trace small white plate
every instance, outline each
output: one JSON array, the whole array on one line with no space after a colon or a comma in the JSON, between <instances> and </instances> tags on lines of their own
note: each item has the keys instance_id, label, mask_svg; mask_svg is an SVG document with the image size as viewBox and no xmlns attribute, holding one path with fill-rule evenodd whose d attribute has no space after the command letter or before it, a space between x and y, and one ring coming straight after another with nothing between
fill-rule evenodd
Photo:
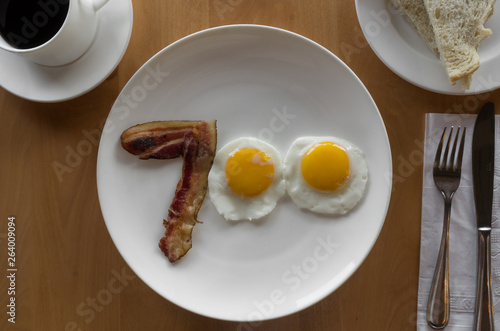
<instances>
[{"instance_id":1,"label":"small white plate","mask_svg":"<svg viewBox=\"0 0 500 331\"><path fill-rule=\"evenodd\" d=\"M482 42L479 48L480 67L473 75L472 83L469 90L463 91L459 83L451 85L447 75L440 61L426 46L414 28L396 10L386 6L386 0L356 0L357 15L364 34L370 46L377 55L391 70L402 78L415 85L434 92L455 95L468 95L490 91L500 87L500 14L496 13L492 15L485 25L486 28L490 28L493 32L491 36Z\"/></svg>"},{"instance_id":2,"label":"small white plate","mask_svg":"<svg viewBox=\"0 0 500 331\"><path fill-rule=\"evenodd\" d=\"M12 93L24 99L41 102L58 102L68 100L79 96L89 91L98 85L110 75L120 62L128 45L132 31L133 13L131 0L111 0L98 12L99 20L95 40L85 54L77 60L67 65L55 67L44 66L33 63L13 54L0 49L0 86Z\"/></svg>"},{"instance_id":3,"label":"small white plate","mask_svg":"<svg viewBox=\"0 0 500 331\"><path fill-rule=\"evenodd\" d=\"M110 112L100 143L97 165L98 193L104 218L113 241L124 258L137 275L157 293L182 307L209 317L238 321L275 318L296 312L322 299L340 286L362 263L376 240L384 222L390 197L392 168L390 148L384 124L376 106L366 89L352 71L327 49L299 35L276 28L251 25L233 25L201 31L175 42L150 59L127 83ZM170 264L159 248L158 243L165 230L161 221L166 217L181 171L182 160L141 160L123 150L120 144L120 134L132 125L157 120L218 120L218 148L241 136L259 137L271 143L284 156L291 143L301 135L333 135L349 140L365 151L370 176L366 194L360 205L344 217L332 217L299 210L288 197L282 198L273 212L263 219L251 222L226 222L216 211L207 195L198 217L203 223L196 225L193 232L193 247L178 263Z\"/></svg>"}]
</instances>

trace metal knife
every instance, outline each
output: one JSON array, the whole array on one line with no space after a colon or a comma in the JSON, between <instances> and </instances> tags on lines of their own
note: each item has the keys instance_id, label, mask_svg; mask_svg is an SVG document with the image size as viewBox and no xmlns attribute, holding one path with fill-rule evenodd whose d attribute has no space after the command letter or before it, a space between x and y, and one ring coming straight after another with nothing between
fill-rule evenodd
<instances>
[{"instance_id":1,"label":"metal knife","mask_svg":"<svg viewBox=\"0 0 500 331\"><path fill-rule=\"evenodd\" d=\"M495 115L494 104L489 102L482 108L477 117L474 129L472 145L472 163L474 196L476 212L478 235L478 252L476 306L475 308L474 331L494 330L494 321L492 301L491 282L491 233L493 190L495 130Z\"/></svg>"}]
</instances>

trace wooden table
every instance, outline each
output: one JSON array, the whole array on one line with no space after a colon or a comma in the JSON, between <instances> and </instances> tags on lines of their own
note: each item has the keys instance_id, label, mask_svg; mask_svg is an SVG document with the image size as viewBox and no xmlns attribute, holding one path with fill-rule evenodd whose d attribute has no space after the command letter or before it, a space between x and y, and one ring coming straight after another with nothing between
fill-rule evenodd
<instances>
[{"instance_id":1,"label":"wooden table","mask_svg":"<svg viewBox=\"0 0 500 331\"><path fill-rule=\"evenodd\" d=\"M424 131L424 113L431 112L474 113L486 99L500 104L500 90L472 97L442 95L429 92L408 83L389 70L377 57L366 42L357 20L354 1L340 0L198 0L134 0L134 26L129 46L119 66L109 78L89 93L67 102L43 104L24 100L0 89L0 108L2 127L0 133L1 169L0 282L1 330L240 330L239 323L216 320L200 316L180 308L156 294L131 271L112 243L101 214L96 187L97 142L87 136L89 132L99 133L114 101L125 84L145 61L169 44L196 31L216 26L239 23L263 24L286 29L303 35L321 44L338 56L357 74L370 92L378 106L386 125L392 149L394 173L393 193L386 221L379 238L365 262L345 284L325 299L309 308L290 316L257 324L254 330L415 330L416 321L422 178L422 154ZM7 268L8 217L15 217L16 235L16 325L7 321L8 287ZM70 152L86 139L87 152L58 179L53 168L54 162L64 163Z\"/></svg>"}]
</instances>

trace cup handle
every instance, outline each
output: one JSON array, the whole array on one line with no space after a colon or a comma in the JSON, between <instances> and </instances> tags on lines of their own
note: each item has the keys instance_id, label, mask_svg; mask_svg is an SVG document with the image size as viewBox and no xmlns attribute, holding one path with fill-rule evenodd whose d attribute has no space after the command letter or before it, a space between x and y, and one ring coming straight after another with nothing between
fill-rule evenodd
<instances>
[{"instance_id":1,"label":"cup handle","mask_svg":"<svg viewBox=\"0 0 500 331\"><path fill-rule=\"evenodd\" d=\"M95 11L97 11L103 7L109 0L93 0L92 3L93 1L93 6Z\"/></svg>"}]
</instances>

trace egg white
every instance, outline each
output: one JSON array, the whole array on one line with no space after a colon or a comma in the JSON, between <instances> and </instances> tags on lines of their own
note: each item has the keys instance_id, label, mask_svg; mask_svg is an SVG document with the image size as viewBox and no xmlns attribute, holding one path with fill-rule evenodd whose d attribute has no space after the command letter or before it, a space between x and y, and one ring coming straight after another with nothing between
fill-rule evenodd
<instances>
[{"instance_id":1,"label":"egg white","mask_svg":"<svg viewBox=\"0 0 500 331\"><path fill-rule=\"evenodd\" d=\"M294 202L299 208L305 208L317 213L334 214L345 214L355 206L363 197L368 179L368 167L362 151L357 147L348 141L334 137L300 137L293 142L287 153L284 161L285 167L286 191ZM346 182L337 189L330 192L325 192L317 190L309 185L302 176L301 167L302 158L312 146L322 142L333 142L343 147L346 151L348 158L350 175Z\"/></svg>"},{"instance_id":2,"label":"egg white","mask_svg":"<svg viewBox=\"0 0 500 331\"><path fill-rule=\"evenodd\" d=\"M251 137L241 137L227 144L217 151L212 168L208 177L209 196L217 211L227 220L235 221L244 219L249 220L258 219L272 212L278 201L285 194L285 187L284 172L280 154L273 146L261 140ZM262 151L272 158L274 169L274 178L272 183L262 194L252 197L246 197L235 194L228 185L226 174L226 164L230 155L235 151L243 148L254 148Z\"/></svg>"}]
</instances>

